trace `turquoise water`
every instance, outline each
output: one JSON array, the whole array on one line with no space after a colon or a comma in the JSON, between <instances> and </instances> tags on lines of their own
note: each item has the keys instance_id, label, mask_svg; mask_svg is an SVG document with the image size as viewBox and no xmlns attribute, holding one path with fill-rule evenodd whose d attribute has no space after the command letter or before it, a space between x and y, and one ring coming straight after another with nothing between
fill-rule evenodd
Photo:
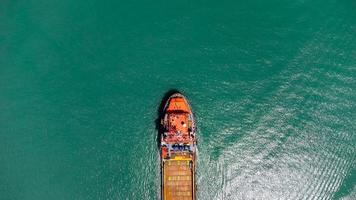
<instances>
[{"instance_id":1,"label":"turquoise water","mask_svg":"<svg viewBox=\"0 0 356 200\"><path fill-rule=\"evenodd\" d=\"M134 200L159 199L159 162L155 124L157 109L165 92L177 88L187 96L197 117L199 130L198 189L198 200L276 199L356 199L356 34L356 3L352 0L313 0L191 1L96 1L4 0L0 5L0 199L9 200L127 199Z\"/></svg>"}]
</instances>

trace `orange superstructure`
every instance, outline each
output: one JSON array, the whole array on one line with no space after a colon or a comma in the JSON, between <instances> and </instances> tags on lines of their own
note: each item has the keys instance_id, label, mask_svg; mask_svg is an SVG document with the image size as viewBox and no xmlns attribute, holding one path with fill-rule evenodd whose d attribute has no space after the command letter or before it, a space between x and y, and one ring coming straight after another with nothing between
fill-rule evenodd
<instances>
[{"instance_id":1,"label":"orange superstructure","mask_svg":"<svg viewBox=\"0 0 356 200\"><path fill-rule=\"evenodd\" d=\"M161 123L162 128L161 137L161 170L162 178L161 176L162 186L162 200L195 200L196 192L195 176L196 160L196 145L195 124L194 117L189 104L185 97L179 93L175 93L168 98L163 111L164 113Z\"/></svg>"}]
</instances>

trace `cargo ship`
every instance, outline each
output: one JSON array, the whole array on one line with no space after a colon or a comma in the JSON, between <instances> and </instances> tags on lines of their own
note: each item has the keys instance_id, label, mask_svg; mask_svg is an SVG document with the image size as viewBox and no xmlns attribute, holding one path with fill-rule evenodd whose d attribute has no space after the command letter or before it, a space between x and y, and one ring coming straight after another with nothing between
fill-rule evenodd
<instances>
[{"instance_id":1,"label":"cargo ship","mask_svg":"<svg viewBox=\"0 0 356 200\"><path fill-rule=\"evenodd\" d=\"M161 119L160 143L161 165L161 200L196 200L196 181L195 177L196 171L197 143L195 122L192 110L186 98L180 93L173 93L167 100L163 109Z\"/></svg>"}]
</instances>

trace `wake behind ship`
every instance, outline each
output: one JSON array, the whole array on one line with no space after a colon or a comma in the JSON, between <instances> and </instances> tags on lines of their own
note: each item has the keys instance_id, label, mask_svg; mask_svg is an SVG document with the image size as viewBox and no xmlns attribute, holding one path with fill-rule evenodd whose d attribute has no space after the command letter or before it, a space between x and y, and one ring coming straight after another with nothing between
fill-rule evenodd
<instances>
[{"instance_id":1,"label":"wake behind ship","mask_svg":"<svg viewBox=\"0 0 356 200\"><path fill-rule=\"evenodd\" d=\"M196 130L194 118L190 105L184 96L178 92L169 97L163 110L163 117L161 121L160 149L161 153L161 196L162 200L196 200L196 195L195 170L196 166Z\"/></svg>"}]
</instances>

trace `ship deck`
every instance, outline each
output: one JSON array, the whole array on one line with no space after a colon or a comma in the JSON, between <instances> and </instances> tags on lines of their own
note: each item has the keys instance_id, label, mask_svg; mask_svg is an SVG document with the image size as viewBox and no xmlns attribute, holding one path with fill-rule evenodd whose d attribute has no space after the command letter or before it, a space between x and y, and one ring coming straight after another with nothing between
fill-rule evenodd
<instances>
[{"instance_id":1,"label":"ship deck","mask_svg":"<svg viewBox=\"0 0 356 200\"><path fill-rule=\"evenodd\" d=\"M161 166L162 199L165 200L195 200L195 160L196 142L194 121L192 112L188 103L182 94L175 94L168 100L165 111L164 109L165 114L161 122L164 130L161 136L161 157L162 161Z\"/></svg>"}]
</instances>

